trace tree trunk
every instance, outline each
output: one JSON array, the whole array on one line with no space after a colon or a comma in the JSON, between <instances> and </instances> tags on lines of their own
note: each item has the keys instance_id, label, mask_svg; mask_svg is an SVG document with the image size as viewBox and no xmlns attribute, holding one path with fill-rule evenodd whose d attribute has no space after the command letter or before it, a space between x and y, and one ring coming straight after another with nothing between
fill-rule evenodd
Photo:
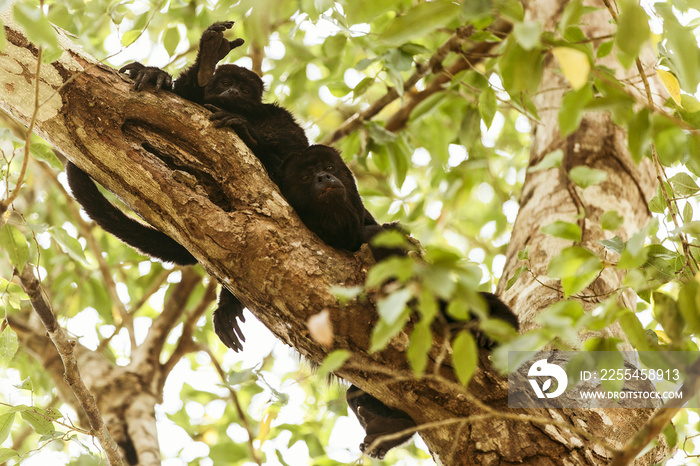
<instances>
[{"instance_id":1,"label":"tree trunk","mask_svg":"<svg viewBox=\"0 0 700 466\"><path fill-rule=\"evenodd\" d=\"M145 219L189 249L207 271L231 289L276 336L313 361L319 361L332 349L349 349L354 356L337 374L390 405L399 406L422 425L421 433L438 464L603 464L612 455L594 442L562 428L530 420L517 420L507 407L506 380L491 368L485 354L467 393L455 380L451 368L444 366L435 371L440 377L412 378L404 355L409 335L401 332L384 351L368 355L369 336L377 317L371 302L352 302L342 306L329 291L330 285L361 285L372 258L366 248L353 255L329 248L303 226L257 161L232 132L211 127L206 111L169 93L136 93L114 70L97 64L62 37L61 44L66 50L60 60L40 68L41 107L36 116L35 131ZM635 168L626 154L624 134L603 115L587 118L579 131L564 142L556 137L556 112L541 111L546 123L536 131L532 161L559 146L566 150L568 167L585 163L609 171L609 181L584 198L589 207L583 243L593 247L601 232L593 226L600 213L613 207L609 198L614 195L619 210L628 220L619 234L628 234L649 218L644 201L652 185L647 167ZM564 245L543 237L538 227L575 213L563 178L552 184L552 171L530 176L523 191L522 207L509 249L506 277L516 266L514 258L517 251L530 243L533 268L540 275L551 256ZM8 44L0 62L0 83L7 92L0 93L0 107L26 125L33 115L33 92L36 51L7 14L3 15ZM621 447L648 416L649 410L532 411L526 414L555 422L565 420ZM505 296L527 327L532 326L531 310L539 310L560 297L524 277ZM325 348L309 336L307 319L327 309L334 332L334 347ZM120 415L152 416L149 406L161 395L158 386L143 387L145 400ZM555 109L562 95L545 93L540 104ZM639 464L647 464L663 456L663 446L651 450ZM619 281L620 276L605 277L593 285L607 290ZM550 59L545 87L560 85ZM431 354L436 358L441 348L437 341ZM488 412L477 400L497 410ZM105 404L102 391L94 396ZM586 135L598 135L588 143ZM102 410L106 417L117 413Z\"/></svg>"}]
</instances>

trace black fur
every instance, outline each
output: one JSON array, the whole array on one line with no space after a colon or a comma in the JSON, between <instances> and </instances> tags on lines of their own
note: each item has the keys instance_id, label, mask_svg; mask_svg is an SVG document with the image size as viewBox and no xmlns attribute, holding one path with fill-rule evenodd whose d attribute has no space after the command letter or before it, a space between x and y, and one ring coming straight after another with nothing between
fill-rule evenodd
<instances>
[{"instance_id":1,"label":"black fur","mask_svg":"<svg viewBox=\"0 0 700 466\"><path fill-rule=\"evenodd\" d=\"M272 179L308 228L328 244L339 249L355 251L382 230L399 228L392 224L379 225L363 205L351 172L335 149L325 146L308 146L308 140L289 112L274 104L261 103L263 83L255 73L235 65L215 65L233 49L243 44L242 39L227 41L222 33L232 26L233 21L213 24L202 36L196 61L173 82L169 74L156 68L134 63L120 69L134 77L134 89L139 90L152 83L156 89L171 89L180 96L205 106L214 112L210 117L218 127L230 126L262 162ZM98 224L128 244L153 257L183 265L196 263L188 251L166 235L125 215L105 199L88 176L70 163L67 168L69 182L76 198ZM347 393L348 402L368 434L359 448L371 456L381 458L392 448L410 439L412 434L402 436L396 440L381 441L373 451L364 451L377 439L415 426L415 422L405 412L388 406L355 386L351 386ZM236 351L240 350L243 337L238 326L243 307L236 297L223 288L214 318L215 330L223 342ZM487 302L492 317L499 318L518 328L517 316L492 293L481 293ZM372 247L376 260L404 252L397 249ZM482 348L491 348L495 343L474 330ZM455 323L444 312L447 303L441 303L445 321Z\"/></svg>"},{"instance_id":2,"label":"black fur","mask_svg":"<svg viewBox=\"0 0 700 466\"><path fill-rule=\"evenodd\" d=\"M160 89L172 90L180 96L200 104L211 103L221 105L230 112L239 111L240 118L257 116L255 120L236 126L230 118L226 123L240 132L243 139L260 150L260 159L268 171L274 173L278 169L282 155L287 151L302 150L309 146L306 136L287 111L275 105L262 103L263 82L255 73L234 65L223 65L217 69L216 65L231 50L243 44L243 39L228 40L223 37L224 31L232 27L233 21L213 24L203 33L195 63L184 71L174 83L168 73L155 67L147 67L137 62L124 66L120 71L129 74L134 80L133 90L142 90L149 84L154 84L156 92ZM164 261L182 265L196 264L194 257L182 246L161 232L127 216L112 204L100 193L92 180L74 164L68 162L67 169L68 182L75 197L92 219L104 229L143 253ZM244 339L238 323L243 320L243 304L226 289L222 288L217 309L213 316L214 328L221 341L235 351L241 351ZM289 137L279 137L270 130L275 127Z\"/></svg>"},{"instance_id":3,"label":"black fur","mask_svg":"<svg viewBox=\"0 0 700 466\"><path fill-rule=\"evenodd\" d=\"M328 146L314 145L299 154L288 157L282 165L279 185L282 193L307 227L316 234L326 243L335 248L350 251L357 251L365 241L366 231L377 225L376 221L366 210L362 202L352 173L336 150Z\"/></svg>"}]
</instances>

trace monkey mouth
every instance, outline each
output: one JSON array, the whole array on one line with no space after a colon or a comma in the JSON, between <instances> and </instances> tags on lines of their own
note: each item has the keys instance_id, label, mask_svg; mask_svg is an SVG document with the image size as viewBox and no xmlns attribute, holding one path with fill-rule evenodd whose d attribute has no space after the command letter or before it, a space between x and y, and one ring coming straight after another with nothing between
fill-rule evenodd
<instances>
[{"instance_id":1,"label":"monkey mouth","mask_svg":"<svg viewBox=\"0 0 700 466\"><path fill-rule=\"evenodd\" d=\"M320 194L321 197L337 191L341 190L342 188L338 186L330 186L323 189Z\"/></svg>"}]
</instances>

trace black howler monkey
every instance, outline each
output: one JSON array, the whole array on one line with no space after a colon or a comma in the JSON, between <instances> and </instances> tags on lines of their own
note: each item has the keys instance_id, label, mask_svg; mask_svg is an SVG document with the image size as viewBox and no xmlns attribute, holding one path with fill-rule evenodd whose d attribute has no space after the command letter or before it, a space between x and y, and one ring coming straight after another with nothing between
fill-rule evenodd
<instances>
[{"instance_id":1,"label":"black howler monkey","mask_svg":"<svg viewBox=\"0 0 700 466\"><path fill-rule=\"evenodd\" d=\"M402 228L394 224L379 225L363 206L353 175L336 150L327 146L315 145L300 154L290 156L282 163L279 185L282 193L307 227L328 244L336 248L351 251L357 251L363 243L368 243L376 235L385 230ZM416 425L409 415L398 409L389 407L377 399L353 385L347 390L347 401L366 432L366 436L360 446L361 450L372 457L383 458L390 449L409 440L414 433L404 435L397 439L380 441L373 451L366 451L374 441L383 436L400 432ZM503 320L518 329L518 317L493 293L480 293L489 308L490 317ZM377 261L392 255L399 255L407 252L394 248L379 248L370 246ZM481 347L489 349L496 344L476 329L472 330ZM448 325L461 325L446 314L447 302L440 302L442 316Z\"/></svg>"},{"instance_id":2,"label":"black howler monkey","mask_svg":"<svg viewBox=\"0 0 700 466\"><path fill-rule=\"evenodd\" d=\"M289 112L277 105L261 103L263 83L255 73L235 65L216 65L229 51L243 44L242 38L230 42L223 37L223 32L233 26L233 21L213 24L202 36L196 61L173 82L169 74L159 69L134 63L121 68L135 79L134 90L140 90L149 82L157 88L171 89L179 95L214 111L210 118L219 126L231 126L262 162L273 180L307 227L330 246L354 252L389 225L380 226L363 206L352 174L336 150L326 146L308 146L308 140ZM183 247L163 233L128 217L104 198L88 175L69 162L67 169L69 183L75 197L94 221L123 241L148 255L181 265L196 264L194 257ZM376 438L415 426L415 422L405 412L390 407L353 385L348 391L348 402L368 434L360 447L364 452ZM242 319L242 304L224 288L220 294L219 305L213 317L216 332L224 344L237 351L241 349L242 335L237 321ZM483 293L493 317L501 318L517 327L517 317L493 294ZM413 434L395 440L381 442L375 450L365 453L375 457L383 457L388 450L408 440ZM378 261L387 254L387 250L372 249Z\"/></svg>"},{"instance_id":3,"label":"black howler monkey","mask_svg":"<svg viewBox=\"0 0 700 466\"><path fill-rule=\"evenodd\" d=\"M288 111L276 105L262 103L263 82L254 72L235 65L216 65L231 50L243 44L243 39L228 40L223 37L224 31L232 27L233 21L214 23L202 35L196 61L173 82L169 74L155 67L146 67L137 62L127 65L121 69L134 79L134 90L142 90L147 83L155 84L156 89L170 89L184 98L203 105L215 105L218 111L211 115L217 126L228 126L234 129L264 165L272 179L276 181L281 161L288 155L303 151L309 145L305 133ZM88 175L69 162L66 169L69 183L74 196L93 220L104 229L143 253L164 261L182 265L196 265L196 259L182 246L163 233L127 216L104 198ZM243 320L243 304L225 288L222 288L213 320L215 331L223 343L235 351L241 350L244 339L238 323Z\"/></svg>"},{"instance_id":4,"label":"black howler monkey","mask_svg":"<svg viewBox=\"0 0 700 466\"><path fill-rule=\"evenodd\" d=\"M262 103L264 86L260 77L248 69L232 64L216 65L231 50L243 44L243 39L229 41L223 37L224 30L232 28L234 21L214 23L203 33L198 54L194 64L181 73L172 85L172 91L186 99L204 106L213 111L210 117L216 127L230 126L263 164L273 181L277 182L278 169L281 163L288 155L300 152L310 146L304 130L297 124L290 112L274 103ZM163 88L168 89L172 79L168 73L155 67L148 67L136 62L120 68L135 80L134 89L141 90L147 82L153 83L157 89Z\"/></svg>"}]
</instances>

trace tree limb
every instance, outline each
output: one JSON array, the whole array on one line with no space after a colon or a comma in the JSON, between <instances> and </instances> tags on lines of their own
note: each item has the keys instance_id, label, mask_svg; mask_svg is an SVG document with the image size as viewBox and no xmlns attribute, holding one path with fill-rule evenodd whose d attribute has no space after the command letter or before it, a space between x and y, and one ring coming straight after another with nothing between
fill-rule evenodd
<instances>
[{"instance_id":1,"label":"tree limb","mask_svg":"<svg viewBox=\"0 0 700 466\"><path fill-rule=\"evenodd\" d=\"M110 465L122 465L122 459L118 448L105 425L96 402L92 395L81 378L78 366L73 350L75 342L68 339L64 331L58 324L49 304L44 295L39 281L35 276L31 266L26 265L19 276L25 293L29 296L32 306L44 325L52 342L56 348L65 368L64 379L71 388L76 397L88 420L91 428L104 450Z\"/></svg>"}]
</instances>

